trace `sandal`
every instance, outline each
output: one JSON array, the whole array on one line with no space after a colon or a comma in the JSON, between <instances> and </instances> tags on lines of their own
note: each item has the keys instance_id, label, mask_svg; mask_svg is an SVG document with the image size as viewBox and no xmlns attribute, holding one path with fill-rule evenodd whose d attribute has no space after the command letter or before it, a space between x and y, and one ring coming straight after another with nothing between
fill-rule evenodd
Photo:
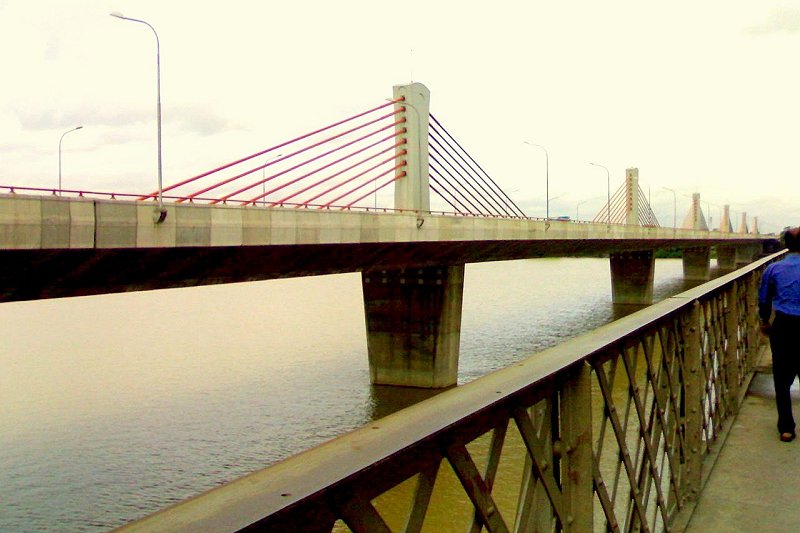
<instances>
[{"instance_id":1,"label":"sandal","mask_svg":"<svg viewBox=\"0 0 800 533\"><path fill-rule=\"evenodd\" d=\"M785 432L780 434L780 440L783 442L789 442L793 441L796 437L796 434L793 432Z\"/></svg>"}]
</instances>

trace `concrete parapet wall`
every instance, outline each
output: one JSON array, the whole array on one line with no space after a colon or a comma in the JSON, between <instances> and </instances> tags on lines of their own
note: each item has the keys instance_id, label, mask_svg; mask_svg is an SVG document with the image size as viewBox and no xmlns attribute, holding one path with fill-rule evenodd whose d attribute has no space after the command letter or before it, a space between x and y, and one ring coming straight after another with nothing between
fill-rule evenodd
<instances>
[{"instance_id":1,"label":"concrete parapet wall","mask_svg":"<svg viewBox=\"0 0 800 533\"><path fill-rule=\"evenodd\" d=\"M95 202L96 238L96 248L137 248L137 234L138 226L137 205L130 203L120 203L112 201Z\"/></svg>"},{"instance_id":2,"label":"concrete parapet wall","mask_svg":"<svg viewBox=\"0 0 800 533\"><path fill-rule=\"evenodd\" d=\"M176 239L175 246L179 246L206 247L211 245L211 211L215 208L207 206L178 205L175 209Z\"/></svg>"},{"instance_id":3,"label":"concrete parapet wall","mask_svg":"<svg viewBox=\"0 0 800 533\"><path fill-rule=\"evenodd\" d=\"M89 200L79 202L75 201L69 201L70 221L70 248L78 249L93 248L95 240L95 220L94 203ZM45 247L43 242L43 249Z\"/></svg>"},{"instance_id":4,"label":"concrete parapet wall","mask_svg":"<svg viewBox=\"0 0 800 533\"><path fill-rule=\"evenodd\" d=\"M44 222L42 211L42 198L28 198L0 197L0 247L11 249L36 249L42 247L42 229Z\"/></svg>"},{"instance_id":5,"label":"concrete parapet wall","mask_svg":"<svg viewBox=\"0 0 800 533\"><path fill-rule=\"evenodd\" d=\"M43 198L41 204L42 215L41 242L42 247L51 248L70 248L70 230L71 222L70 203L62 200L55 196L52 198Z\"/></svg>"},{"instance_id":6,"label":"concrete parapet wall","mask_svg":"<svg viewBox=\"0 0 800 533\"><path fill-rule=\"evenodd\" d=\"M225 206L200 204L166 204L167 216L163 223L155 224L152 217L154 206L149 202L32 196L9 194L0 196L0 249L140 248L393 243L480 241L629 241L640 240L655 241L650 247L687 247L716 245L735 246L758 244L769 237L747 234L725 233L700 230L646 227L631 225L582 224L573 222L432 215L418 217L416 213L382 213L354 211Z\"/></svg>"},{"instance_id":7,"label":"concrete parapet wall","mask_svg":"<svg viewBox=\"0 0 800 533\"><path fill-rule=\"evenodd\" d=\"M175 247L177 242L176 238L177 220L176 211L177 207L175 205L165 204L164 206L167 211L167 216L163 223L158 224L154 224L152 219L153 213L156 208L155 204L151 203L137 204L137 247Z\"/></svg>"}]
</instances>

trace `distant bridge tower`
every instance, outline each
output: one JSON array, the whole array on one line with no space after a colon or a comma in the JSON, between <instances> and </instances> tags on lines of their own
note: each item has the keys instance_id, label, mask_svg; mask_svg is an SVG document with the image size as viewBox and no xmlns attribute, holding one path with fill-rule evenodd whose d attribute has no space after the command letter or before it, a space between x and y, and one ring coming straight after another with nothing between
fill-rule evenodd
<instances>
[{"instance_id":1,"label":"distant bridge tower","mask_svg":"<svg viewBox=\"0 0 800 533\"><path fill-rule=\"evenodd\" d=\"M754 217L753 220L753 225L750 231L751 234L756 234L756 235L760 233L758 225L758 217Z\"/></svg>"},{"instance_id":2,"label":"distant bridge tower","mask_svg":"<svg viewBox=\"0 0 800 533\"><path fill-rule=\"evenodd\" d=\"M700 203L700 193L693 193L692 198L692 205L683 222L683 229L708 230L708 226L702 211Z\"/></svg>"},{"instance_id":3,"label":"distant bridge tower","mask_svg":"<svg viewBox=\"0 0 800 533\"><path fill-rule=\"evenodd\" d=\"M639 197L638 193L639 189L638 182L638 168L628 168L626 171L626 200L625 223L629 225L634 225L638 224L639 204Z\"/></svg>"},{"instance_id":4,"label":"distant bridge tower","mask_svg":"<svg viewBox=\"0 0 800 533\"><path fill-rule=\"evenodd\" d=\"M748 229L747 220L747 213L742 211L741 215L739 225L736 231L736 233L741 234L745 234L749 233Z\"/></svg>"},{"instance_id":5,"label":"distant bridge tower","mask_svg":"<svg viewBox=\"0 0 800 533\"><path fill-rule=\"evenodd\" d=\"M604 206L592 221L602 223L608 221L614 224L639 225L649 227L660 227L658 222L647 199L638 184L638 168L627 168L625 182L612 196L608 205Z\"/></svg>"},{"instance_id":6,"label":"distant bridge tower","mask_svg":"<svg viewBox=\"0 0 800 533\"><path fill-rule=\"evenodd\" d=\"M722 233L732 233L733 229L732 224L730 218L730 210L729 205L724 205L722 217L720 222L719 231Z\"/></svg>"}]
</instances>

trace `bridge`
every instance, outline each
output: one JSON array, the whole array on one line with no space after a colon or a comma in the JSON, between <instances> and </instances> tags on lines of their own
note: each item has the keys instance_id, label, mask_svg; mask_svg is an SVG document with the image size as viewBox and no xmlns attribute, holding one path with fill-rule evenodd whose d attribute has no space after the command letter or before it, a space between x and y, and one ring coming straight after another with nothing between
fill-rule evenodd
<instances>
[{"instance_id":1,"label":"bridge","mask_svg":"<svg viewBox=\"0 0 800 533\"><path fill-rule=\"evenodd\" d=\"M764 356L764 337L759 334L756 307L757 281L766 265L781 256L780 252L479 379L374 422L358 430L121 528L122 532L157 531L347 531L359 532L418 531L717 531L783 530L798 519L784 489L797 486L794 450L777 450L773 402L762 403L756 421L746 395ZM730 434L735 458L719 476L714 464L729 451L722 446ZM742 407L749 407L744 427L736 428L733 422ZM745 493L751 479L760 479L760 495ZM770 439L765 451L752 449ZM778 487L763 478L781 481ZM755 472L754 464L769 470Z\"/></svg>"},{"instance_id":2,"label":"bridge","mask_svg":"<svg viewBox=\"0 0 800 533\"><path fill-rule=\"evenodd\" d=\"M422 83L394 87L394 98L367 111L145 195L0 187L0 240L0 301L9 301L247 281L344 272L362 272L372 383L422 387L447 387L456 384L464 267L465 263L570 255L609 254L613 301L618 304L651 304L655 251L660 248L682 248L685 277L708 280L712 246L722 268L730 270L754 260L775 237L758 234L757 223L733 232L727 211L718 231L709 231L696 194L683 228L661 228L639 187L637 168L627 169L625 181L592 223L529 218L429 111L430 93ZM377 208L378 194L393 184L393 206ZM450 211L433 209L432 197Z\"/></svg>"},{"instance_id":3,"label":"bridge","mask_svg":"<svg viewBox=\"0 0 800 533\"><path fill-rule=\"evenodd\" d=\"M628 168L623 185L591 222L527 217L429 112L429 92L420 84L396 87L392 100L351 118L151 193L131 194L0 186L0 302L361 271L372 383L444 389L455 384L465 263L569 255L609 255L613 302L640 306L651 303L655 251L681 248L686 278L709 279L712 248L725 276L468 385L445 392L431 400L131 525L129 530L289 530L418 531L429 522L487 531L585 530L668 530L697 497L717 439L737 412L761 354L762 342L755 329L755 286L764 266L780 254L760 259L776 237L759 234L756 220L749 228L744 214L735 232L726 210L718 230L709 231L696 195L682 228L660 227L638 186L638 170ZM390 185L394 186L393 205L378 207L378 197Z\"/></svg>"}]
</instances>

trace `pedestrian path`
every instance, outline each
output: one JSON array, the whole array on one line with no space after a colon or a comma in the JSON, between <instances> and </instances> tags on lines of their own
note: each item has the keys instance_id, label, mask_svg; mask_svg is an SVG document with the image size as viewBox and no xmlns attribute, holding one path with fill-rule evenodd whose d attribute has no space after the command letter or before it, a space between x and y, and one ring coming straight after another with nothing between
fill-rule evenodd
<instances>
[{"instance_id":1,"label":"pedestrian path","mask_svg":"<svg viewBox=\"0 0 800 533\"><path fill-rule=\"evenodd\" d=\"M761 365L753 379L740 411L733 424L686 528L686 533L769 532L800 532L800 439L786 444L778 439L771 369L771 356L768 350ZM795 382L792 391L792 401L796 420L800 420L800 390Z\"/></svg>"}]
</instances>

